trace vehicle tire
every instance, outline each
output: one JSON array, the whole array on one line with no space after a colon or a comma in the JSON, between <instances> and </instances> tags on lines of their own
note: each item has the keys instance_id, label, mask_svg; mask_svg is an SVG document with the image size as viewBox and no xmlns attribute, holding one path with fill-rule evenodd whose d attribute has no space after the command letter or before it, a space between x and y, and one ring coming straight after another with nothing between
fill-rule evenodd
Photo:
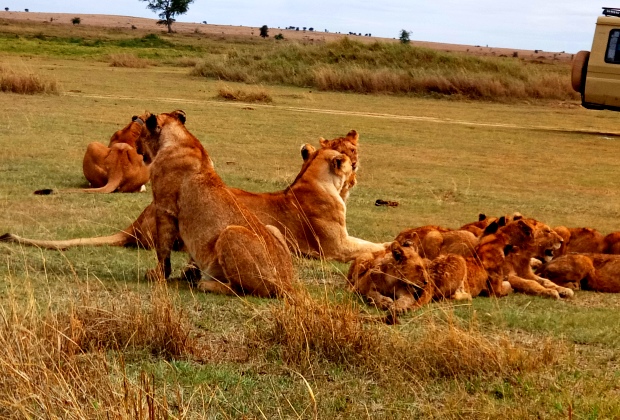
<instances>
[{"instance_id":1,"label":"vehicle tire","mask_svg":"<svg viewBox=\"0 0 620 420\"><path fill-rule=\"evenodd\" d=\"M585 82L588 64L590 53L589 51L580 51L574 56L572 64L571 80L572 88L577 92L583 94L585 87Z\"/></svg>"}]
</instances>

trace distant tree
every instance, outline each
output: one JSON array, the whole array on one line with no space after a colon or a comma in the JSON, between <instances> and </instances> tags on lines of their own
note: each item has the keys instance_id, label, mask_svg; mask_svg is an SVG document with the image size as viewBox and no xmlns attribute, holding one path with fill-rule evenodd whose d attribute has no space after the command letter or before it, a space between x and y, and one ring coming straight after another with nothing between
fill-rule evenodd
<instances>
[{"instance_id":1,"label":"distant tree","mask_svg":"<svg viewBox=\"0 0 620 420\"><path fill-rule=\"evenodd\" d=\"M5 7L5 11L9 12L7 11L9 11L9 7Z\"/></svg>"},{"instance_id":2,"label":"distant tree","mask_svg":"<svg viewBox=\"0 0 620 420\"><path fill-rule=\"evenodd\" d=\"M404 29L401 29L399 38L401 43L404 44L409 44L410 42L410 34L411 32Z\"/></svg>"},{"instance_id":3,"label":"distant tree","mask_svg":"<svg viewBox=\"0 0 620 420\"><path fill-rule=\"evenodd\" d=\"M81 18L79 17L74 17L72 20L72 24L75 25L79 25L81 22Z\"/></svg>"},{"instance_id":4,"label":"distant tree","mask_svg":"<svg viewBox=\"0 0 620 420\"><path fill-rule=\"evenodd\" d=\"M189 5L194 0L139 0L147 2L147 8L155 12L159 12L158 16L160 19L156 24L166 25L168 29L168 33L172 33L172 23L176 21L175 16L178 15L184 14L188 11Z\"/></svg>"},{"instance_id":5,"label":"distant tree","mask_svg":"<svg viewBox=\"0 0 620 420\"><path fill-rule=\"evenodd\" d=\"M268 31L269 29L267 25L263 25L260 29L260 36L264 38L268 37Z\"/></svg>"},{"instance_id":6,"label":"distant tree","mask_svg":"<svg viewBox=\"0 0 620 420\"><path fill-rule=\"evenodd\" d=\"M29 9L27 8L26 7L25 12L29 12Z\"/></svg>"}]
</instances>

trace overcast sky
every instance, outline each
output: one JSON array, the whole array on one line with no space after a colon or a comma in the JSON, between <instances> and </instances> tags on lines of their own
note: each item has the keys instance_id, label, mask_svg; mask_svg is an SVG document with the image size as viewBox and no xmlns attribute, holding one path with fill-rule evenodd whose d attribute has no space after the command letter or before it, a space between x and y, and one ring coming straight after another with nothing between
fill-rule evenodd
<instances>
[{"instance_id":1,"label":"overcast sky","mask_svg":"<svg viewBox=\"0 0 620 420\"><path fill-rule=\"evenodd\" d=\"M401 28L411 31L411 39L415 40L499 47L573 52L590 49L596 17L600 15L602 6L610 6L611 1L585 0L403 0L316 0L310 1L262 0L258 1L242 0L194 0L187 14L178 17L178 21L250 26L258 27L265 24L272 28L289 26L312 27L320 31L370 33L375 36L397 37ZM1 0L0 11L6 6L15 11L27 9L33 12L50 12L123 15L156 18L155 14L146 8L146 2L135 0Z\"/></svg>"}]
</instances>

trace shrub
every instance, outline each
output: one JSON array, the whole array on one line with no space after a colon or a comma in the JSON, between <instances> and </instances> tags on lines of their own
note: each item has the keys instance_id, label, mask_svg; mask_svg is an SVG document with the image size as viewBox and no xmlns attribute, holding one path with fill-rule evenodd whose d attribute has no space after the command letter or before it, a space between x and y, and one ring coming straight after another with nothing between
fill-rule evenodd
<instances>
[{"instance_id":1,"label":"shrub","mask_svg":"<svg viewBox=\"0 0 620 420\"><path fill-rule=\"evenodd\" d=\"M400 43L405 44L409 44L410 42L410 34L411 32L404 29L401 29L399 37Z\"/></svg>"},{"instance_id":2,"label":"shrub","mask_svg":"<svg viewBox=\"0 0 620 420\"><path fill-rule=\"evenodd\" d=\"M280 33L278 34L273 38L277 40L281 40L285 39L284 35Z\"/></svg>"},{"instance_id":3,"label":"shrub","mask_svg":"<svg viewBox=\"0 0 620 420\"><path fill-rule=\"evenodd\" d=\"M260 29L260 36L263 38L269 37L268 32L269 29L267 25L263 25Z\"/></svg>"},{"instance_id":4,"label":"shrub","mask_svg":"<svg viewBox=\"0 0 620 420\"><path fill-rule=\"evenodd\" d=\"M123 54L113 54L109 56L110 66L115 67L140 68L146 68L149 64L149 60L143 59L131 54L121 53Z\"/></svg>"},{"instance_id":5,"label":"shrub","mask_svg":"<svg viewBox=\"0 0 620 420\"><path fill-rule=\"evenodd\" d=\"M72 18L72 24L75 25L79 25L81 22L81 18L79 17L76 17Z\"/></svg>"}]
</instances>

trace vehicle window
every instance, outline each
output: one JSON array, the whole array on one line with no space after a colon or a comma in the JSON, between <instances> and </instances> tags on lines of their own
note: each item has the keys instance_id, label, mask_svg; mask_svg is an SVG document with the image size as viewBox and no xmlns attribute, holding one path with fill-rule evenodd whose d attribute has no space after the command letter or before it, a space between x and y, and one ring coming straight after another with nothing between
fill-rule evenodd
<instances>
[{"instance_id":1,"label":"vehicle window","mask_svg":"<svg viewBox=\"0 0 620 420\"><path fill-rule=\"evenodd\" d=\"M606 63L620 64L620 29L614 29L610 31L610 35L606 52L605 61Z\"/></svg>"}]
</instances>

